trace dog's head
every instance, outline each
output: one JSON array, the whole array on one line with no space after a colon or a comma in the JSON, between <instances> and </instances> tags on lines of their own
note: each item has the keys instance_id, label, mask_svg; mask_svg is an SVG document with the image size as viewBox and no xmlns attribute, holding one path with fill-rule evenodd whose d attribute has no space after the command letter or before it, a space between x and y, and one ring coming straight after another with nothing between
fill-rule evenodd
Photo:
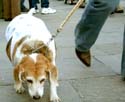
<instances>
[{"instance_id":1,"label":"dog's head","mask_svg":"<svg viewBox=\"0 0 125 102\"><path fill-rule=\"evenodd\" d=\"M44 90L44 84L46 79L49 78L51 81L51 79L54 80L58 80L56 79L57 77L57 70L54 65L50 63L50 62L46 57L41 54L32 54L34 55L26 56L22 59L22 60L18 66L17 64L18 70L18 77L20 81L26 81L28 87L28 91L31 97L35 99L38 99L43 96Z\"/></svg>"}]
</instances>

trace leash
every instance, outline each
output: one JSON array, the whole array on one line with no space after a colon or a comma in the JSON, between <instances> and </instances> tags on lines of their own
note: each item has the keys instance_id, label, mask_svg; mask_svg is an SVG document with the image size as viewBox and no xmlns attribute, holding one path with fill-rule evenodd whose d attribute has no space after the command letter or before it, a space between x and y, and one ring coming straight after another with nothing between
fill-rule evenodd
<instances>
[{"instance_id":1,"label":"leash","mask_svg":"<svg viewBox=\"0 0 125 102\"><path fill-rule=\"evenodd\" d=\"M85 0L79 0L73 8L68 14L60 25L59 28L57 28L55 35L52 35L52 36L49 40L46 45L47 45L48 46L53 39L54 41L54 37L55 39L62 30L64 26L73 14L79 7L83 2ZM45 45L43 45L41 46L36 49L32 51L32 53L36 52L36 51L45 46Z\"/></svg>"},{"instance_id":2,"label":"leash","mask_svg":"<svg viewBox=\"0 0 125 102\"><path fill-rule=\"evenodd\" d=\"M77 3L69 13L65 18L61 24L60 25L58 29L57 30L56 36L57 34L58 33L63 29L63 28L66 23L72 15L79 7L83 2L85 0L79 0Z\"/></svg>"}]
</instances>

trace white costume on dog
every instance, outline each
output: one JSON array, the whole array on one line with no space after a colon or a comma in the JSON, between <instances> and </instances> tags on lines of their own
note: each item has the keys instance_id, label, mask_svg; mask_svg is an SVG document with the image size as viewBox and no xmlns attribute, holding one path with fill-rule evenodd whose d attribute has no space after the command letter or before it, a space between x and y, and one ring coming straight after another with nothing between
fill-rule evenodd
<instances>
[{"instance_id":1,"label":"white costume on dog","mask_svg":"<svg viewBox=\"0 0 125 102\"><path fill-rule=\"evenodd\" d=\"M27 36L29 36L29 40L36 40L43 41L45 45L46 44L47 44L50 39L52 36L46 27L45 23L40 19L36 18L37 17L32 16L32 13L30 15L30 12L27 14L22 14L14 18L10 23L7 28L5 33L7 34L5 35L7 40L7 43L11 38L12 36L11 48L10 46L11 52L10 50L11 56L12 59L12 55L14 48L14 47L18 40L19 41L22 37ZM49 50L52 50L53 54L55 54L55 45L53 40L52 43L51 41L48 47L51 49ZM54 56L55 58L55 55L53 55ZM32 12L32 9L31 11Z\"/></svg>"}]
</instances>

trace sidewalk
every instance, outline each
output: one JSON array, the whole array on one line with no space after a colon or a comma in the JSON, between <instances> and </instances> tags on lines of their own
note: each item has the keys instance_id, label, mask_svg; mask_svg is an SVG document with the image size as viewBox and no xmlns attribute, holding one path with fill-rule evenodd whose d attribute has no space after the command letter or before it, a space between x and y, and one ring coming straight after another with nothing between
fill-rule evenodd
<instances>
[{"instance_id":1,"label":"sidewalk","mask_svg":"<svg viewBox=\"0 0 125 102\"><path fill-rule=\"evenodd\" d=\"M57 48L57 65L59 69L59 82L60 86L58 88L58 94L62 101L60 102L125 102L125 82L121 81L120 72L120 68L122 48L123 32L125 21L125 14L115 14L109 17L100 33L98 40L92 48L92 66L89 68L85 67L77 58L74 52L74 30L77 23L80 18L83 11L83 9L78 9L67 23L63 29L59 34L55 40L56 40ZM5 51L6 42L5 40L4 33L5 29L9 22L5 22L4 20L0 19L0 102L49 102L49 87L47 82L47 87L45 87L45 94L43 98L38 101L32 100L26 91L25 93L20 95L16 93L13 87L12 66L7 57ZM43 15L39 14L41 13L34 15L44 20L48 28L52 34L55 34L57 29L68 13L73 7L73 5L65 5L63 1L51 0L50 2L50 6L58 10L56 14ZM122 5L125 5L125 0L122 0Z\"/></svg>"}]
</instances>

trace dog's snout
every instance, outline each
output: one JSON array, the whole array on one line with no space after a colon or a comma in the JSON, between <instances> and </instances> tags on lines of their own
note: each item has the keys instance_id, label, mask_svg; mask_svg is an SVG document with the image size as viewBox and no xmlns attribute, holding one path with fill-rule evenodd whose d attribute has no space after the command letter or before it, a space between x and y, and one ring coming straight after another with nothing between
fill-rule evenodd
<instances>
[{"instance_id":1,"label":"dog's snout","mask_svg":"<svg viewBox=\"0 0 125 102\"><path fill-rule=\"evenodd\" d=\"M34 97L33 95L33 99L37 100L41 98L40 97L39 95L35 95Z\"/></svg>"}]
</instances>

